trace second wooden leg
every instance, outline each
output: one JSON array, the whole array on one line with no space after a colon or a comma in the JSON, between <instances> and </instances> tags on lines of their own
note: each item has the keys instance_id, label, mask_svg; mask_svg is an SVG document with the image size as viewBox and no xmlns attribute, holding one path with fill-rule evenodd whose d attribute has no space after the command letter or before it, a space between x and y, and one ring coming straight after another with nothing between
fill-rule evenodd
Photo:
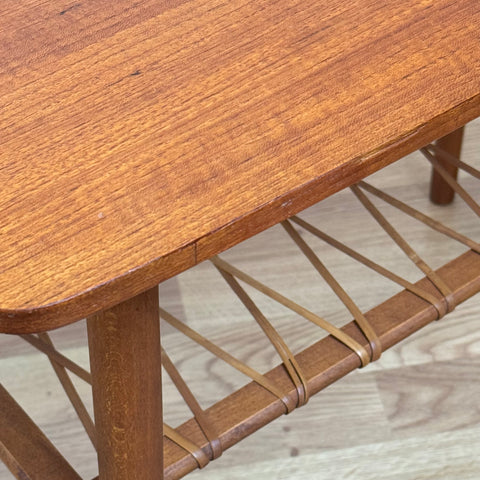
<instances>
[{"instance_id":1,"label":"second wooden leg","mask_svg":"<svg viewBox=\"0 0 480 480\"><path fill-rule=\"evenodd\" d=\"M158 289L154 288L132 299L88 318L88 330L98 451L100 480L159 480L163 478L163 431L161 385L161 357L158 303Z\"/></svg>"},{"instance_id":2,"label":"second wooden leg","mask_svg":"<svg viewBox=\"0 0 480 480\"><path fill-rule=\"evenodd\" d=\"M454 197L454 191L434 169L432 175L430 191L430 198L434 203L441 204L447 204L451 203ZM439 147L457 158L461 157L460 156L463 138L464 129L463 127L436 141L436 143ZM458 168L439 157L437 157L438 160L445 169L456 179Z\"/></svg>"}]
</instances>

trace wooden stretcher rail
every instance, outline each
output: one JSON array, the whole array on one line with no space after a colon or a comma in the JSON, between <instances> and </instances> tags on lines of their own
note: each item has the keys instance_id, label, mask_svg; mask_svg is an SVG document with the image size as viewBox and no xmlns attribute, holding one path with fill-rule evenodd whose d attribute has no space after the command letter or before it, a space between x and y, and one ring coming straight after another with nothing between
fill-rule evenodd
<instances>
[{"instance_id":1,"label":"wooden stretcher rail","mask_svg":"<svg viewBox=\"0 0 480 480\"><path fill-rule=\"evenodd\" d=\"M255 382L251 382L206 410L206 415L210 418L219 436L223 451L284 413L285 407L281 401ZM433 306L410 292L404 290L368 312L365 316L377 333L384 349L389 348L437 318L438 313ZM360 366L359 358L354 352L329 335L295 356L305 375L311 394L316 393ZM435 271L441 277L447 279L457 305L480 291L480 255L471 250ZM165 465L165 479L171 480L180 478L198 467L195 459L172 441L165 439L164 445ZM203 448L210 457L210 448L196 421L192 419L177 428L178 432ZM282 388L295 400L297 392L283 365L279 365L264 376ZM369 344L354 321L341 328L369 350ZM439 294L428 279L424 278L415 284L435 296Z\"/></svg>"},{"instance_id":2,"label":"wooden stretcher rail","mask_svg":"<svg viewBox=\"0 0 480 480\"><path fill-rule=\"evenodd\" d=\"M79 476L30 418L9 394L0 383L0 457L16 478L23 480L82 480Z\"/></svg>"}]
</instances>

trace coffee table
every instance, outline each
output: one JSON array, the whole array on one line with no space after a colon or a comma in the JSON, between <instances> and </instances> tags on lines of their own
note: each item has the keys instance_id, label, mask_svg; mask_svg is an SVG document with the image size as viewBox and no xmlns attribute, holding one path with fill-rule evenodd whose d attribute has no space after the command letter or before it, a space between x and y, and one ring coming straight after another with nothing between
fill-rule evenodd
<instances>
[{"instance_id":1,"label":"coffee table","mask_svg":"<svg viewBox=\"0 0 480 480\"><path fill-rule=\"evenodd\" d=\"M307 1L197 1L85 2L68 4L56 1L6 2L1 6L0 171L2 186L0 272L0 331L13 335L45 332L88 317L100 479L162 478L161 357L157 284L276 224L438 138L446 137L444 150L453 154L460 127L480 115L480 7L475 0L422 2L407 0L388 5L366 0L351 3ZM8 465L42 478L80 478L51 448L6 391L2 393L8 433L0 450ZM477 253L472 253L458 264L445 267L460 301L479 289ZM187 453L176 458L171 475L182 475L203 461ZM282 402L275 398L259 408L269 420L282 411ZM358 357L350 352L345 369L357 367ZM206 442L205 451L214 450L215 444ZM360 342L361 333L349 333ZM220 443L235 443L220 436ZM231 276L235 273L217 262ZM442 183L437 191L448 191Z\"/></svg>"}]
</instances>

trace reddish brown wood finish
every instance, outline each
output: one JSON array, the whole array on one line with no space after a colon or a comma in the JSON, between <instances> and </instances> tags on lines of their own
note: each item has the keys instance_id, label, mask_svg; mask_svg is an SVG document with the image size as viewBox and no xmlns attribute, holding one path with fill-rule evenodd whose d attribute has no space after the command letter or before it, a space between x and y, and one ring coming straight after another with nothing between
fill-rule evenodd
<instances>
[{"instance_id":1,"label":"reddish brown wood finish","mask_svg":"<svg viewBox=\"0 0 480 480\"><path fill-rule=\"evenodd\" d=\"M396 2L321 0L255 0L195 0L116 2L86 0L67 6L59 0L1 3L0 56L0 181L2 185L0 271L0 332L23 333L52 329L118 303L280 221L412 151L456 129L480 114L480 3L476 0L401 0Z\"/></svg>"},{"instance_id":2,"label":"reddish brown wood finish","mask_svg":"<svg viewBox=\"0 0 480 480\"><path fill-rule=\"evenodd\" d=\"M0 458L18 480L81 480L80 476L72 468L54 446L9 394L0 383Z\"/></svg>"},{"instance_id":3,"label":"reddish brown wood finish","mask_svg":"<svg viewBox=\"0 0 480 480\"><path fill-rule=\"evenodd\" d=\"M161 385L161 358L158 301L158 289L154 288L114 307L88 318L88 329L97 437L97 446L99 461L99 475L101 480L161 480L163 476L163 431Z\"/></svg>"},{"instance_id":4,"label":"reddish brown wood finish","mask_svg":"<svg viewBox=\"0 0 480 480\"><path fill-rule=\"evenodd\" d=\"M451 203L454 198L454 190L448 185L440 174L434 169L432 169L432 174L430 192L430 199L435 203L443 205ZM436 144L442 149L459 159L461 152L464 129L461 128L437 140ZM456 179L459 168L437 155L436 158L445 169Z\"/></svg>"}]
</instances>

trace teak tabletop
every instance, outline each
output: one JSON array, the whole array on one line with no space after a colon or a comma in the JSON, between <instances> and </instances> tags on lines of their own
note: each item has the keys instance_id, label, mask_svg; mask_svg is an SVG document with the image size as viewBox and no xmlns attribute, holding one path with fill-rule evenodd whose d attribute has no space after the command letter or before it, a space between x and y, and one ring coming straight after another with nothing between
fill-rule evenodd
<instances>
[{"instance_id":1,"label":"teak tabletop","mask_svg":"<svg viewBox=\"0 0 480 480\"><path fill-rule=\"evenodd\" d=\"M291 0L209 0L79 1L2 0L0 7L0 177L2 188L0 215L0 331L14 333L40 331L58 327L117 304L280 221L480 115L480 3L476 0L403 0L399 2Z\"/></svg>"}]
</instances>

